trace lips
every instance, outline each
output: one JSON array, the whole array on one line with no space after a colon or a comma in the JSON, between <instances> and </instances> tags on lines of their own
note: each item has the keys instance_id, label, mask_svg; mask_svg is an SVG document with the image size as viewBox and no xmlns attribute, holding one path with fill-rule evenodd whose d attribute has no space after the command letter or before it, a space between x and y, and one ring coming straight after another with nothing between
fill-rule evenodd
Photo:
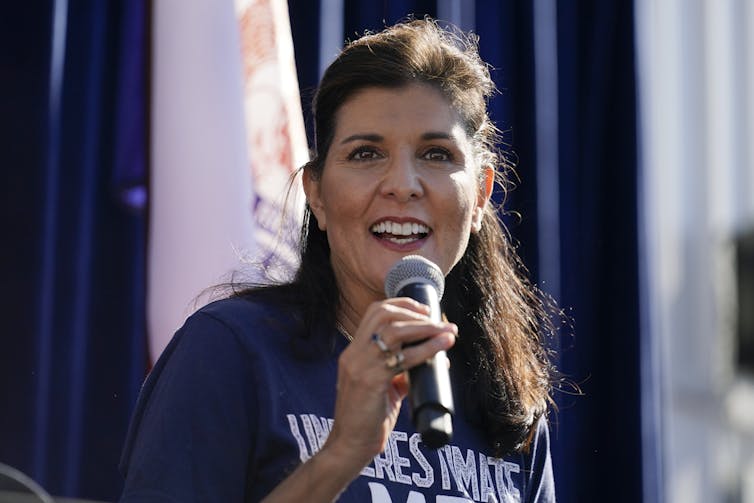
<instances>
[{"instance_id":1,"label":"lips","mask_svg":"<svg viewBox=\"0 0 754 503\"><path fill-rule=\"evenodd\" d=\"M405 244L417 241L426 237L432 231L426 224L416 221L405 221L401 222L389 219L385 219L374 223L370 228L371 233L380 239L384 239L397 244Z\"/></svg>"}]
</instances>

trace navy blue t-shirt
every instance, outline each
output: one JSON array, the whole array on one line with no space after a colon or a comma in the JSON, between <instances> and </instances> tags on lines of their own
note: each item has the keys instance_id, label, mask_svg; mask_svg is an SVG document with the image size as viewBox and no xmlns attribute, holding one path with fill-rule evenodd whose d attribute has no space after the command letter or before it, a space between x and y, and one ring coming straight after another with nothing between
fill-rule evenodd
<instances>
[{"instance_id":1,"label":"navy blue t-shirt","mask_svg":"<svg viewBox=\"0 0 754 503\"><path fill-rule=\"evenodd\" d=\"M290 334L294 329L294 321L290 312L261 302L236 298L215 302L191 316L171 341L144 384L131 423L121 463L126 480L121 501L236 502L260 500L323 445L333 423L337 359L348 342L339 336L330 357L302 358L292 350ZM492 457L480 433L455 414L453 442L437 451L424 446L410 421L406 400L385 451L376 457L349 486L337 501L359 503L551 502L555 501L547 425L541 420L529 453L500 458ZM460 382L452 385L460 392Z\"/></svg>"}]
</instances>

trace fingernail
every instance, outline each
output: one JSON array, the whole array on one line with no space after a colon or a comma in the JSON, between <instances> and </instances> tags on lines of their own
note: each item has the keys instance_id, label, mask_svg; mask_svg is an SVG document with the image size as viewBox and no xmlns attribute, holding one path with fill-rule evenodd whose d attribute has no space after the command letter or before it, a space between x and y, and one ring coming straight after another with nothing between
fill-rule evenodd
<instances>
[{"instance_id":1,"label":"fingernail","mask_svg":"<svg viewBox=\"0 0 754 503\"><path fill-rule=\"evenodd\" d=\"M456 343L457 338L456 334L452 333L446 333L448 336L448 340L449 344L448 347L450 347Z\"/></svg>"}]
</instances>

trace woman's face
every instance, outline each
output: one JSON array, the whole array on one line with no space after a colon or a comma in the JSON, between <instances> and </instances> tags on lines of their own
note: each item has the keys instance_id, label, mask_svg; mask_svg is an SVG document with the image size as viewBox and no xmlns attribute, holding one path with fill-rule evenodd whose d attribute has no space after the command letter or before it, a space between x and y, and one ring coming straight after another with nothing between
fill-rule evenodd
<instances>
[{"instance_id":1,"label":"woman's face","mask_svg":"<svg viewBox=\"0 0 754 503\"><path fill-rule=\"evenodd\" d=\"M492 188L492 169L481 169L474 157L470 138L466 135L460 117L438 90L423 84L412 84L401 88L366 88L353 95L336 112L336 128L320 179L305 172L304 181L307 197L320 229L326 231L331 252L331 261L342 298L360 316L370 303L384 297L384 280L389 269L402 257L414 253L435 262L446 275L460 259L467 246L470 233L479 231L485 206Z\"/></svg>"}]
</instances>

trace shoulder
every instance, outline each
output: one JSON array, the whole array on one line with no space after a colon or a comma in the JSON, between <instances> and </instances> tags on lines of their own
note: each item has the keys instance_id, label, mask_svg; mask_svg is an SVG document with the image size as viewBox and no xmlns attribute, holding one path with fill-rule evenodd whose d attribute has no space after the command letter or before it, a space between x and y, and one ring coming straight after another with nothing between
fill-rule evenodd
<instances>
[{"instance_id":1,"label":"shoulder","mask_svg":"<svg viewBox=\"0 0 754 503\"><path fill-rule=\"evenodd\" d=\"M544 416L539 418L529 450L526 458L527 471L530 475L529 482L526 489L526 496L525 501L548 503L555 502L555 487L550 449L550 437L547 419Z\"/></svg>"},{"instance_id":2,"label":"shoulder","mask_svg":"<svg viewBox=\"0 0 754 503\"><path fill-rule=\"evenodd\" d=\"M257 324L273 322L292 321L292 308L280 302L248 296L242 297L231 297L215 301L199 309L192 317L199 316L207 316L231 327L235 327L240 324L245 325L249 323Z\"/></svg>"},{"instance_id":3,"label":"shoulder","mask_svg":"<svg viewBox=\"0 0 754 503\"><path fill-rule=\"evenodd\" d=\"M242 298L228 298L210 303L192 314L175 334L155 364L145 384L146 392L164 374L182 373L193 375L196 368L214 369L213 372L245 372L268 354L284 351L295 320L291 310L272 302L263 302Z\"/></svg>"},{"instance_id":4,"label":"shoulder","mask_svg":"<svg viewBox=\"0 0 754 503\"><path fill-rule=\"evenodd\" d=\"M260 338L264 338L266 344L272 344L281 338L272 335L292 334L300 324L294 307L277 302L246 297L233 297L213 302L201 308L189 317L182 328L175 335L175 339L202 337L208 337L213 341L221 333L232 336L236 343L244 346L256 343Z\"/></svg>"},{"instance_id":5,"label":"shoulder","mask_svg":"<svg viewBox=\"0 0 754 503\"><path fill-rule=\"evenodd\" d=\"M214 445L226 450L249 441L249 425L254 424L258 398L253 383L258 376L259 362L264 359L269 344L254 344L252 339L265 331L260 328L266 318L283 319L282 311L270 305L264 305L241 299L226 299L209 304L193 314L174 335L146 379L135 407L121 460L121 469L131 477L142 479L164 471L159 460L192 458L185 449L195 449L205 457L214 454ZM235 442L225 442L224 432L235 434ZM212 438L213 442L197 441L198 438ZM178 468L169 473L177 473Z\"/></svg>"},{"instance_id":6,"label":"shoulder","mask_svg":"<svg viewBox=\"0 0 754 503\"><path fill-rule=\"evenodd\" d=\"M248 372L250 367L259 358L260 352L274 351L272 342L281 333L268 329L271 324L290 324L293 317L275 304L251 301L243 298L227 298L210 303L192 314L175 334L150 373L149 380L154 381L163 374L186 374L190 376L196 375L197 369L204 369L215 374L228 374L227 378L233 378L230 372Z\"/></svg>"}]
</instances>

